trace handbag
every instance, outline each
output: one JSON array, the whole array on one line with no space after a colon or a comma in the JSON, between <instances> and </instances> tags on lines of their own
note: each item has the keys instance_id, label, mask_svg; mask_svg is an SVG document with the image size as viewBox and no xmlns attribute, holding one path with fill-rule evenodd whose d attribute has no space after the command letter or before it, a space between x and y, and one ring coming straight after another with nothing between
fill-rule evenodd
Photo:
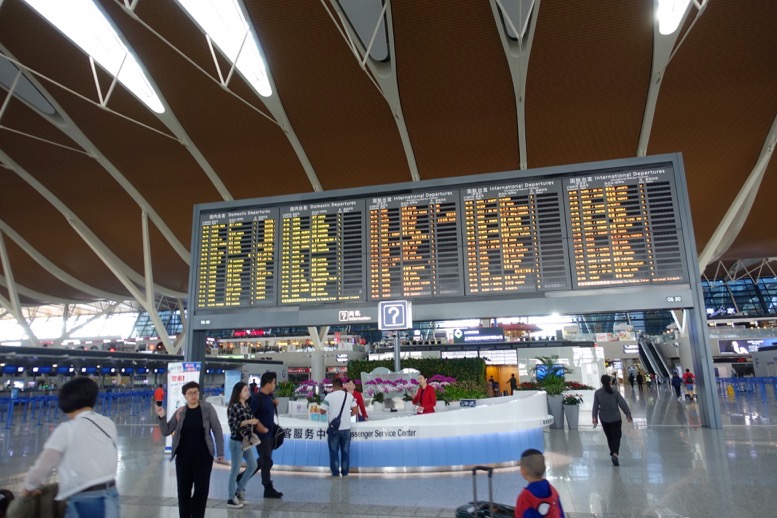
<instances>
[{"instance_id":1,"label":"handbag","mask_svg":"<svg viewBox=\"0 0 777 518\"><path fill-rule=\"evenodd\" d=\"M252 433L248 436L244 436L242 439L242 447L243 451L249 450L252 447L258 445L261 441L257 434Z\"/></svg>"},{"instance_id":2,"label":"handbag","mask_svg":"<svg viewBox=\"0 0 777 518\"><path fill-rule=\"evenodd\" d=\"M280 426L278 414L276 406L275 411L276 418L278 422L276 425L272 434L273 442L273 450L277 449L281 447L283 443L285 438L286 430Z\"/></svg>"},{"instance_id":3,"label":"handbag","mask_svg":"<svg viewBox=\"0 0 777 518\"><path fill-rule=\"evenodd\" d=\"M279 425L276 425L273 435L273 449L277 449L281 447L283 443L285 438L286 430Z\"/></svg>"},{"instance_id":4,"label":"handbag","mask_svg":"<svg viewBox=\"0 0 777 518\"><path fill-rule=\"evenodd\" d=\"M334 418L330 421L326 431L327 435L331 437L338 433L341 422L341 418L347 398L348 394L346 392L345 394L342 405L338 416Z\"/></svg>"}]
</instances>

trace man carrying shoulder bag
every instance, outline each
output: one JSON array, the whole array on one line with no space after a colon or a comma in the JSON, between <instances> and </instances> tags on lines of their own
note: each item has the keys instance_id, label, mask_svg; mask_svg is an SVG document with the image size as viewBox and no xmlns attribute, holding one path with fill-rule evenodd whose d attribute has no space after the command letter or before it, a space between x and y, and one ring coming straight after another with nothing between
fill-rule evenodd
<instances>
[{"instance_id":1,"label":"man carrying shoulder bag","mask_svg":"<svg viewBox=\"0 0 777 518\"><path fill-rule=\"evenodd\" d=\"M344 390L342 379L334 379L333 384L333 391L327 395L319 408L320 414L327 414L330 425L339 418L339 426L331 426L327 431L331 473L333 477L348 477L349 471L349 461L351 416L357 414L357 406L354 397Z\"/></svg>"}]
</instances>

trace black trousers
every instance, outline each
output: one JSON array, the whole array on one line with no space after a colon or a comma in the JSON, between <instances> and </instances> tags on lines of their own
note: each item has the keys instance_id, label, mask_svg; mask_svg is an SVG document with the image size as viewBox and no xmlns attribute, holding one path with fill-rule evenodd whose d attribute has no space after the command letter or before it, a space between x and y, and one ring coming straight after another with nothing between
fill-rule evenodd
<instances>
[{"instance_id":1,"label":"black trousers","mask_svg":"<svg viewBox=\"0 0 777 518\"><path fill-rule=\"evenodd\" d=\"M622 420L611 422L602 422L601 425L607 439L610 455L619 454L620 443L622 435Z\"/></svg>"},{"instance_id":2,"label":"black trousers","mask_svg":"<svg viewBox=\"0 0 777 518\"><path fill-rule=\"evenodd\" d=\"M186 456L177 455L175 460L176 469L179 511L180 518L204 518L209 492L209 485L213 462L213 458L207 455Z\"/></svg>"},{"instance_id":3,"label":"black trousers","mask_svg":"<svg viewBox=\"0 0 777 518\"><path fill-rule=\"evenodd\" d=\"M257 467L252 476L261 470L261 476L262 484L266 486L271 483L271 469L274 464L272 459L273 445L272 439L266 439L256 446L256 449L258 453L258 460ZM237 479L239 483L245 471L239 473Z\"/></svg>"}]
</instances>

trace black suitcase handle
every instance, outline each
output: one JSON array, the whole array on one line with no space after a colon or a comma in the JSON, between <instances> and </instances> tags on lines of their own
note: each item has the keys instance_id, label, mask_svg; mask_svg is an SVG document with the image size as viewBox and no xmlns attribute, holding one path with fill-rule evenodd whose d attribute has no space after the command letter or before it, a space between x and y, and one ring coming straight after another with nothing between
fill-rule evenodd
<instances>
[{"instance_id":1,"label":"black suitcase handle","mask_svg":"<svg viewBox=\"0 0 777 518\"><path fill-rule=\"evenodd\" d=\"M489 502L489 513L491 518L494 518L493 488L492 480L493 476L493 468L491 467L479 465L472 468L473 480L473 516L477 517L478 501L476 483L478 471L482 471L487 472L488 476Z\"/></svg>"}]
</instances>

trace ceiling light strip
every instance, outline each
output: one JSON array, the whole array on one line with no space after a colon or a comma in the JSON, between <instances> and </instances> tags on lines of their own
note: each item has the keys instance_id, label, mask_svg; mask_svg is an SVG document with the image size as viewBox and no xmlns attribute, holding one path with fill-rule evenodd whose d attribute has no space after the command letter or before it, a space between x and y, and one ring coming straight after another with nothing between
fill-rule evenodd
<instances>
[{"instance_id":1,"label":"ceiling light strip","mask_svg":"<svg viewBox=\"0 0 777 518\"><path fill-rule=\"evenodd\" d=\"M127 121L149 130L161 136L163 136L180 143L180 140L176 137L166 133L114 110L109 107L100 105L99 103L69 88L49 77L23 64L17 60L7 56L4 57L19 68L22 68L32 74L63 90L92 105L100 108Z\"/></svg>"},{"instance_id":2,"label":"ceiling light strip","mask_svg":"<svg viewBox=\"0 0 777 518\"><path fill-rule=\"evenodd\" d=\"M66 2L47 0L23 0L46 20L57 29L86 54L92 58L103 68L125 86L127 90L157 115L165 112L165 106L138 61L130 51L129 47L109 19L93 0L70 0Z\"/></svg>"},{"instance_id":3,"label":"ceiling light strip","mask_svg":"<svg viewBox=\"0 0 777 518\"><path fill-rule=\"evenodd\" d=\"M133 12L127 12L133 19L162 42L178 55L206 77L215 83L221 85L219 79L215 78L207 71L149 25ZM276 125L281 126L281 124L270 115L266 113L249 102L245 99L226 87L224 90L247 107Z\"/></svg>"}]
</instances>

